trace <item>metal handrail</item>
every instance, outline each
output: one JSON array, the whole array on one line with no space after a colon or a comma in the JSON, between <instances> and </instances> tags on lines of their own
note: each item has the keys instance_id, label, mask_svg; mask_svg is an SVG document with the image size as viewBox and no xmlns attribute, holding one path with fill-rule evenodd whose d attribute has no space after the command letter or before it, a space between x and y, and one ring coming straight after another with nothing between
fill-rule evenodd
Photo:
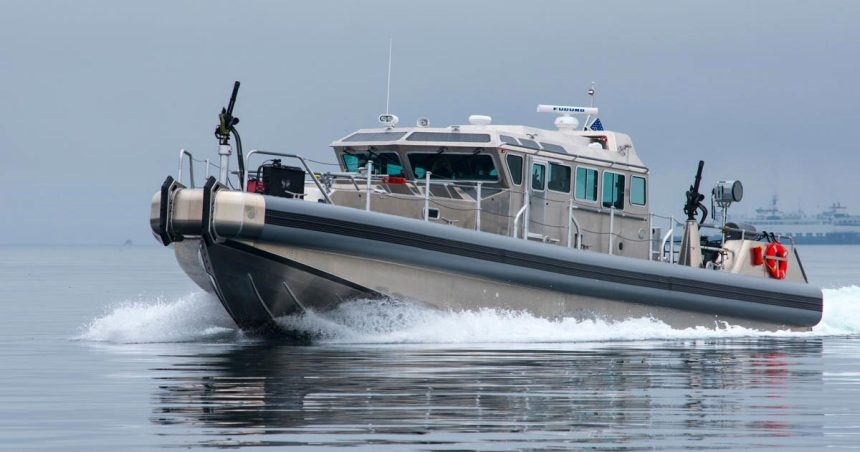
<instances>
[{"instance_id":1,"label":"metal handrail","mask_svg":"<svg viewBox=\"0 0 860 452\"><path fill-rule=\"evenodd\" d=\"M193 175L194 162L204 163L205 171L204 179L208 179L209 175L209 167L211 166L220 169L220 166L210 162L210 159L199 160L194 158L190 152L183 148L179 152L179 161L177 177L177 182L181 183L185 157L187 157L189 162L189 168L190 188L195 188L194 173Z\"/></svg>"},{"instance_id":2,"label":"metal handrail","mask_svg":"<svg viewBox=\"0 0 860 452\"><path fill-rule=\"evenodd\" d=\"M711 229L719 230L723 232L733 231L741 233L743 239L747 233L751 232L743 229L734 228L727 226L722 226L714 224L706 223L699 226ZM796 247L794 239L791 235L778 233L773 233L773 236L778 239L787 239L790 243L790 247Z\"/></svg>"},{"instance_id":3,"label":"metal handrail","mask_svg":"<svg viewBox=\"0 0 860 452\"><path fill-rule=\"evenodd\" d=\"M528 208L529 206L526 201L523 206L518 212L515 217L514 222L512 233L512 237L518 238L519 227L519 223L520 219ZM524 230L524 238L527 234Z\"/></svg>"},{"instance_id":4,"label":"metal handrail","mask_svg":"<svg viewBox=\"0 0 860 452\"><path fill-rule=\"evenodd\" d=\"M244 159L246 171L241 176L244 184L242 185L247 187L248 178L248 174L247 170L250 157L256 154L282 157L287 158L294 158L300 161L300 162L310 176L328 204L333 204L326 190L321 184L303 157L293 154L280 153L255 149L246 154Z\"/></svg>"},{"instance_id":5,"label":"metal handrail","mask_svg":"<svg viewBox=\"0 0 860 452\"><path fill-rule=\"evenodd\" d=\"M182 178L184 157L188 156L189 162L189 168L190 188L194 188L195 186L193 171L193 167L194 159L192 154L185 149L183 147L179 152L179 160L177 178L177 182L181 183Z\"/></svg>"},{"instance_id":6,"label":"metal handrail","mask_svg":"<svg viewBox=\"0 0 860 452\"><path fill-rule=\"evenodd\" d=\"M432 173L431 171L425 171L425 178L424 201L424 221L429 221L429 207L430 189L431 181L430 181Z\"/></svg>"},{"instance_id":7,"label":"metal handrail","mask_svg":"<svg viewBox=\"0 0 860 452\"><path fill-rule=\"evenodd\" d=\"M613 256L614 252L614 225L615 209L614 204L610 207L609 227L608 242L608 254Z\"/></svg>"},{"instance_id":8,"label":"metal handrail","mask_svg":"<svg viewBox=\"0 0 860 452\"><path fill-rule=\"evenodd\" d=\"M476 221L475 228L477 231L481 231L481 224L482 202L482 183L478 181L476 188Z\"/></svg>"},{"instance_id":9,"label":"metal handrail","mask_svg":"<svg viewBox=\"0 0 860 452\"><path fill-rule=\"evenodd\" d=\"M216 164L210 162L210 159L206 158L208 159L204 159L204 165L206 169L205 174L205 179L208 179L210 174L209 171L209 167L211 166L216 168L220 170L220 166Z\"/></svg>"},{"instance_id":10,"label":"metal handrail","mask_svg":"<svg viewBox=\"0 0 860 452\"><path fill-rule=\"evenodd\" d=\"M665 246L667 242L674 234L674 227L668 231L664 237L661 242L661 245L659 249L661 254L661 257L665 254L664 249L665 251ZM674 255L674 250L673 248L670 252L670 262L672 262Z\"/></svg>"},{"instance_id":11,"label":"metal handrail","mask_svg":"<svg viewBox=\"0 0 860 452\"><path fill-rule=\"evenodd\" d=\"M356 181L355 176L360 174L359 173L337 172L327 172L323 173L323 177L329 177L335 180L338 178L346 178L351 182L354 187L356 191L361 191Z\"/></svg>"},{"instance_id":12,"label":"metal handrail","mask_svg":"<svg viewBox=\"0 0 860 452\"><path fill-rule=\"evenodd\" d=\"M366 166L366 201L365 210L370 212L371 208L372 187L371 186L372 178L373 160L368 159Z\"/></svg>"},{"instance_id":13,"label":"metal handrail","mask_svg":"<svg viewBox=\"0 0 860 452\"><path fill-rule=\"evenodd\" d=\"M579 206L574 205L572 198L569 204L569 217L568 230L567 245L569 249L571 246L571 241L575 242L574 249L581 249L581 229L580 225L573 212ZM572 229L570 226L571 221L576 228L576 232L575 239L573 239L572 234Z\"/></svg>"}]
</instances>

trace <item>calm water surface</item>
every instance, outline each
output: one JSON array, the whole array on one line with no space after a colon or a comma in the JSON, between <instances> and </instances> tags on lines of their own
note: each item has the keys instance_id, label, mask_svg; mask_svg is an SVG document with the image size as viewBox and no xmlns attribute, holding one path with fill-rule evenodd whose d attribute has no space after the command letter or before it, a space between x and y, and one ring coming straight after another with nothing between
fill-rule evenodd
<instances>
[{"instance_id":1,"label":"calm water surface","mask_svg":"<svg viewBox=\"0 0 860 452\"><path fill-rule=\"evenodd\" d=\"M331 449L350 445L366 450L663 449L860 448L860 247L804 247L803 255L810 278L825 289L826 317L813 333L763 333L729 326L721 331L675 330L647 318L612 324L568 321L554 322L509 312L436 313L396 303L379 310L360 302L343 310L335 322L312 317L292 320L321 337L314 346L254 341L237 332L215 299L198 292L177 267L169 250L153 247L0 247L0 302L5 309L0 322L0 448L11 450L139 450L159 448L266 446Z\"/></svg>"}]
</instances>

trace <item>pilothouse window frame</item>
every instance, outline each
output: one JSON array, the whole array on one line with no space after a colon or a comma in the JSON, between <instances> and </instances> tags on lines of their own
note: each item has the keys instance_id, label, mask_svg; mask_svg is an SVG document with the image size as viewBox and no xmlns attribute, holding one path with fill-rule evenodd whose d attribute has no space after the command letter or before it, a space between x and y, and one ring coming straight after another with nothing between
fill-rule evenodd
<instances>
[{"instance_id":1,"label":"pilothouse window frame","mask_svg":"<svg viewBox=\"0 0 860 452\"><path fill-rule=\"evenodd\" d=\"M532 160L532 165L529 172L530 176L530 188L532 192L545 192L547 188L548 162L543 160ZM542 181L541 188L535 188L535 167L539 166L543 168L542 177Z\"/></svg>"},{"instance_id":2,"label":"pilothouse window frame","mask_svg":"<svg viewBox=\"0 0 860 452\"><path fill-rule=\"evenodd\" d=\"M402 159L400 153L395 150L385 149L386 150L374 149L366 149L362 150L354 149L342 149L338 152L339 162L345 171L355 173L366 167L367 158L363 165L357 165L355 171L350 170L349 166L346 161L346 156L359 157L355 154L369 155L373 154L380 158L387 153L395 156L398 162L395 166L400 166L400 174L389 174L387 165L391 165L386 161L385 173L381 172L381 166L375 161L372 169L373 174L388 175L402 177L407 174L407 168Z\"/></svg>"},{"instance_id":3,"label":"pilothouse window frame","mask_svg":"<svg viewBox=\"0 0 860 452\"><path fill-rule=\"evenodd\" d=\"M546 177L547 181L546 185L548 190L557 193L561 193L567 195L571 194L572 187L573 175L572 169L570 165L559 162L549 161L548 164L548 172ZM552 181L553 177L553 166L559 167L567 169L567 191L553 189L550 182Z\"/></svg>"},{"instance_id":4,"label":"pilothouse window frame","mask_svg":"<svg viewBox=\"0 0 860 452\"><path fill-rule=\"evenodd\" d=\"M474 156L480 156L490 158L496 174L494 179L462 179L433 177L433 173L431 169L431 180L442 181L471 182L480 182L483 184L501 184L502 176L500 169L499 160L492 152L483 152L483 147L477 154L473 148L448 148L441 152L437 149L429 148L426 147L422 149L417 149L404 152L409 171L416 181L425 178L424 173L420 176L417 174L416 167L411 158L412 155L419 154L429 155L438 154ZM489 150L495 148L485 148Z\"/></svg>"},{"instance_id":5,"label":"pilothouse window frame","mask_svg":"<svg viewBox=\"0 0 860 452\"><path fill-rule=\"evenodd\" d=\"M523 177L526 166L526 156L508 152L505 155L505 165L511 181L511 186L522 186L524 177ZM518 176L519 181L517 184L517 178L510 163L510 158L513 158L519 159L520 164L520 168Z\"/></svg>"},{"instance_id":6,"label":"pilothouse window frame","mask_svg":"<svg viewBox=\"0 0 860 452\"><path fill-rule=\"evenodd\" d=\"M648 200L648 182L647 178L641 176L635 175L630 175L629 199L630 205L638 207L643 207L647 206ZM643 185L642 186L642 203L638 203L634 201L634 181L641 180Z\"/></svg>"},{"instance_id":7,"label":"pilothouse window frame","mask_svg":"<svg viewBox=\"0 0 860 452\"><path fill-rule=\"evenodd\" d=\"M624 210L626 206L626 194L628 190L626 182L627 174L620 172L606 169L602 172L600 185L599 196L600 206L604 208L611 208L613 207L617 210ZM622 186L620 196L614 197L610 205L606 205L605 194L606 191L607 175L611 175L620 177L622 181ZM617 204L620 200L621 207L618 207ZM615 183L613 183L613 192L614 188Z\"/></svg>"},{"instance_id":8,"label":"pilothouse window frame","mask_svg":"<svg viewBox=\"0 0 860 452\"><path fill-rule=\"evenodd\" d=\"M588 165L576 165L574 170L573 195L575 201L595 205L599 204L601 191L601 179L600 168ZM594 171L595 175L595 199L582 198L578 197L576 188L578 183L579 175L579 168L586 170ZM585 187L587 192L587 187Z\"/></svg>"}]
</instances>

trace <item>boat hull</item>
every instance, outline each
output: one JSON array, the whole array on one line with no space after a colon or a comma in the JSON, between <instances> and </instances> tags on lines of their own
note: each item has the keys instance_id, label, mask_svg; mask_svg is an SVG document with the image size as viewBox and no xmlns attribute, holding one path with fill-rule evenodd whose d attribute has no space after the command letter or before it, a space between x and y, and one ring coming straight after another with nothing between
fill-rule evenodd
<instances>
[{"instance_id":1,"label":"boat hull","mask_svg":"<svg viewBox=\"0 0 860 452\"><path fill-rule=\"evenodd\" d=\"M309 310L323 313L351 299L395 297L442 309L467 310L494 308L526 311L542 317L617 320L649 316L676 327L703 326L717 328L726 323L761 329L807 329L821 321L822 291L810 285L737 275L583 251L344 207L271 197L246 203L253 207L254 227L237 228L235 219L220 225L217 212L219 208L213 193L211 212L202 214L203 233L199 239L184 236L184 241L197 240L202 266L220 300L241 328L263 331L277 325L276 318ZM222 212L247 210L221 207Z\"/></svg>"}]
</instances>

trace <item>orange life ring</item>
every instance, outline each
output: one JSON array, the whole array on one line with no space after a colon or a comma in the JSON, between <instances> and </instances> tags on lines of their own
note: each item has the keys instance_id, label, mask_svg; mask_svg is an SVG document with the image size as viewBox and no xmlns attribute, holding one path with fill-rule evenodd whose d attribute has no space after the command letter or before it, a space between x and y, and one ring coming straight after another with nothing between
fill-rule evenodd
<instances>
[{"instance_id":1,"label":"orange life ring","mask_svg":"<svg viewBox=\"0 0 860 452\"><path fill-rule=\"evenodd\" d=\"M767 247L765 253L765 265L772 278L780 280L785 278L788 266L788 253L785 247L781 244L777 242L772 242Z\"/></svg>"}]
</instances>

